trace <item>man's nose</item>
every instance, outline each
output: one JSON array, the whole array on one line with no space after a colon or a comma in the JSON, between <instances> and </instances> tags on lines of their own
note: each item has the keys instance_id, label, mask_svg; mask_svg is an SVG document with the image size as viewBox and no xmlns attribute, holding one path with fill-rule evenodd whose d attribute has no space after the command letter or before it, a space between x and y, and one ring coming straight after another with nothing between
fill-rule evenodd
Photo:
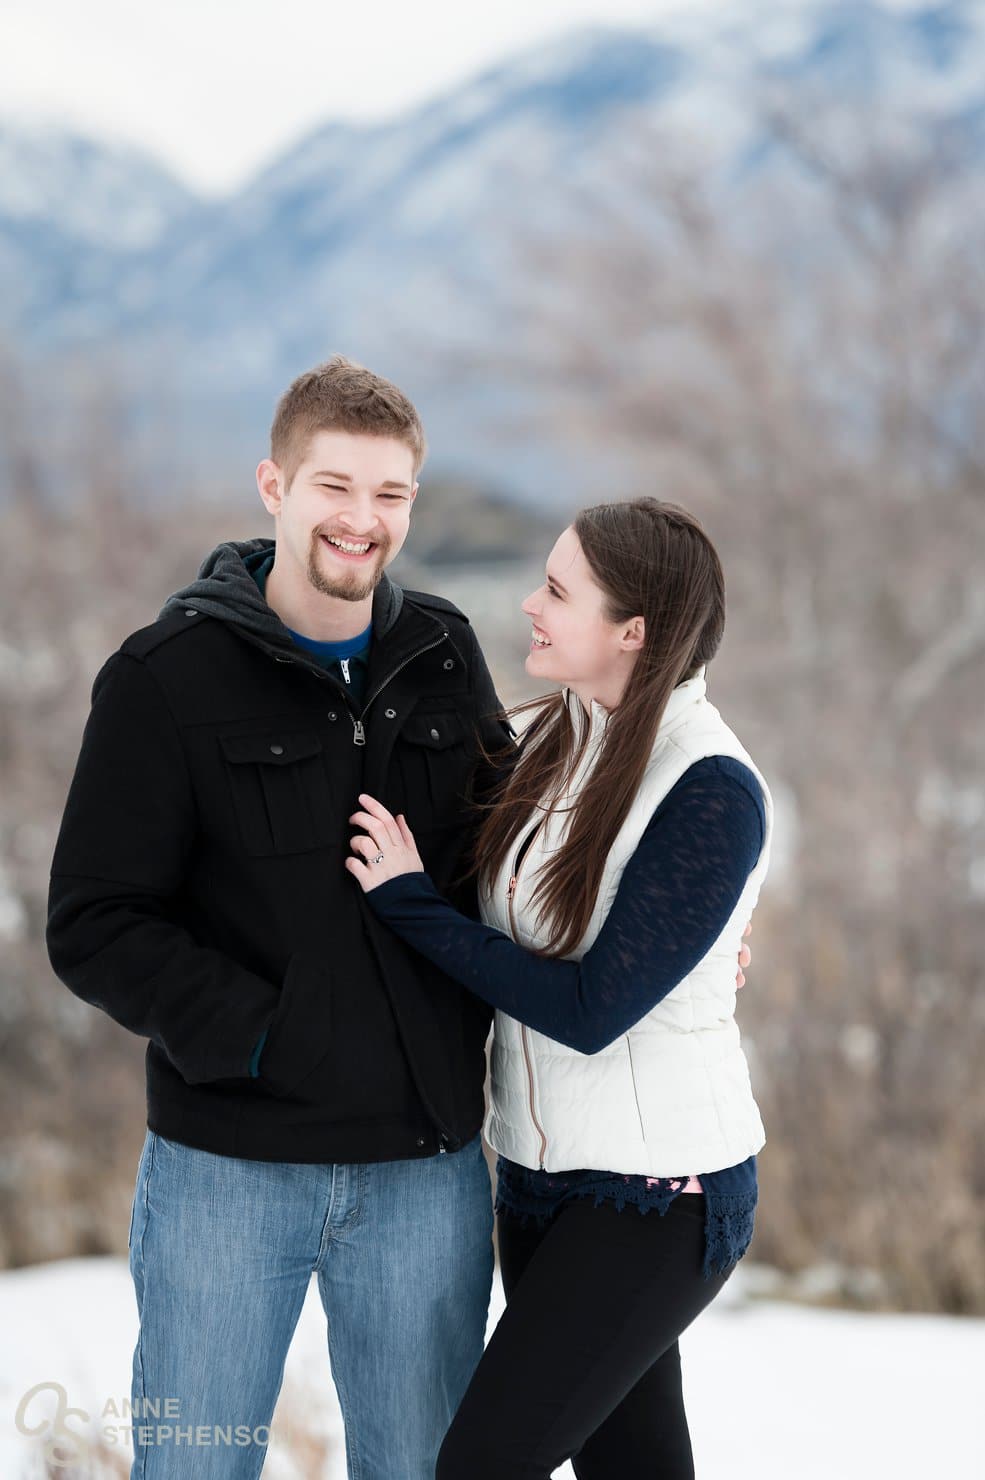
<instances>
[{"instance_id":1,"label":"man's nose","mask_svg":"<svg viewBox=\"0 0 985 1480\"><path fill-rule=\"evenodd\" d=\"M338 512L339 522L354 535L370 535L377 527L376 515L368 500L362 501L357 498L347 502Z\"/></svg>"}]
</instances>

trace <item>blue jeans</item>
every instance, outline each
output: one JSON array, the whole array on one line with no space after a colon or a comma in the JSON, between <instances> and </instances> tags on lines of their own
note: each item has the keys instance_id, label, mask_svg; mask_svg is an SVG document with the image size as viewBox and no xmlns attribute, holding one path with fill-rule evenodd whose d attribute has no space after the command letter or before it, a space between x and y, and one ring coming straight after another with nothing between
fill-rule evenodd
<instances>
[{"instance_id":1,"label":"blue jeans","mask_svg":"<svg viewBox=\"0 0 985 1480\"><path fill-rule=\"evenodd\" d=\"M134 1461L130 1480L254 1480L263 1470L268 1433L292 1336L314 1271L326 1314L331 1370L344 1417L349 1480L433 1480L437 1452L482 1353L493 1266L491 1188L479 1135L460 1151L413 1160L345 1165L266 1162L222 1156L171 1141L148 1129L137 1173L129 1246L141 1328L133 1359Z\"/></svg>"}]
</instances>

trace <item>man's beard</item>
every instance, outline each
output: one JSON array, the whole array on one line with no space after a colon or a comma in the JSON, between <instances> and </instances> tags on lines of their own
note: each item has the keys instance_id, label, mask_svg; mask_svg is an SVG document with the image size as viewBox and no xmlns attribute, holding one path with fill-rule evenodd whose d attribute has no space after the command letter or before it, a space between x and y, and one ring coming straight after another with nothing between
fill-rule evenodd
<instances>
[{"instance_id":1,"label":"man's beard","mask_svg":"<svg viewBox=\"0 0 985 1480\"><path fill-rule=\"evenodd\" d=\"M326 595L354 602L363 600L372 594L382 577L390 544L389 538L384 536L375 542L374 562L371 567L354 567L350 572L340 571L329 576L324 573L319 564L319 557L322 546L322 531L315 531L312 536L308 557L307 574L310 583L314 589Z\"/></svg>"}]
</instances>

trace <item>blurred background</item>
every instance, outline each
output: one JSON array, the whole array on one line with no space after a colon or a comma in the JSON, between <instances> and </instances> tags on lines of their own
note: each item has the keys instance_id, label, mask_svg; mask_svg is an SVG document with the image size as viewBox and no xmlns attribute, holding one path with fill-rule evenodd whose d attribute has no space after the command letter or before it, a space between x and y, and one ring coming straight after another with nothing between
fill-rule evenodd
<instances>
[{"instance_id":1,"label":"blurred background","mask_svg":"<svg viewBox=\"0 0 985 1480\"><path fill-rule=\"evenodd\" d=\"M429 3L342 16L308 3L174 4L154 16L117 3L6 5L0 64L0 931L0 1299L63 1347L80 1282L116 1270L110 1302L133 1302L125 1262L130 1200L144 1129L143 1046L53 978L42 946L48 866L97 668L128 632L147 623L217 541L267 532L254 481L277 397L296 374L339 350L396 381L421 409L431 448L397 580L449 596L471 615L505 702L524 698L527 624L518 611L557 534L581 504L648 493L686 505L702 519L724 558L729 626L708 690L769 778L779 810L774 865L757 916L739 1021L767 1131L756 1236L732 1302L747 1321L828 1306L853 1324L863 1388L907 1331L919 1354L906 1369L933 1366L953 1390L985 1356L985 426L985 7L976 0L923 4L798 0L776 3L498 5L484 17ZM275 1477L335 1475L340 1449L302 1424ZM38 1374L66 1383L47 1345L0 1371L9 1412ZM818 1343L820 1327L794 1327L761 1351L778 1369ZM884 1419L860 1416L856 1440L886 1461ZM80 1474L127 1474L122 1459L97 1445ZM122 1371L111 1391L126 1395L136 1313L127 1309ZM725 1378L738 1413L756 1397L738 1369ZM985 1473L980 1437L956 1467L955 1473ZM966 1444L950 1411L927 1416ZM812 1477L820 1439L794 1472ZM798 1446L818 1416L794 1424Z\"/></svg>"}]
</instances>

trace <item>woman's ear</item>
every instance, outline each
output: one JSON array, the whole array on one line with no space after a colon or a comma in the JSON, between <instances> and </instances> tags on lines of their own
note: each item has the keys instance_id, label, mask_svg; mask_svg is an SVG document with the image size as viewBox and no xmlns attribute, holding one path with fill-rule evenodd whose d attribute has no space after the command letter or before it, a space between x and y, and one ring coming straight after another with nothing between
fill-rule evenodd
<instances>
[{"instance_id":1,"label":"woman's ear","mask_svg":"<svg viewBox=\"0 0 985 1480\"><path fill-rule=\"evenodd\" d=\"M640 649L643 645L645 640L645 622L643 616L637 616L627 623L620 639L620 646L627 651Z\"/></svg>"}]
</instances>

